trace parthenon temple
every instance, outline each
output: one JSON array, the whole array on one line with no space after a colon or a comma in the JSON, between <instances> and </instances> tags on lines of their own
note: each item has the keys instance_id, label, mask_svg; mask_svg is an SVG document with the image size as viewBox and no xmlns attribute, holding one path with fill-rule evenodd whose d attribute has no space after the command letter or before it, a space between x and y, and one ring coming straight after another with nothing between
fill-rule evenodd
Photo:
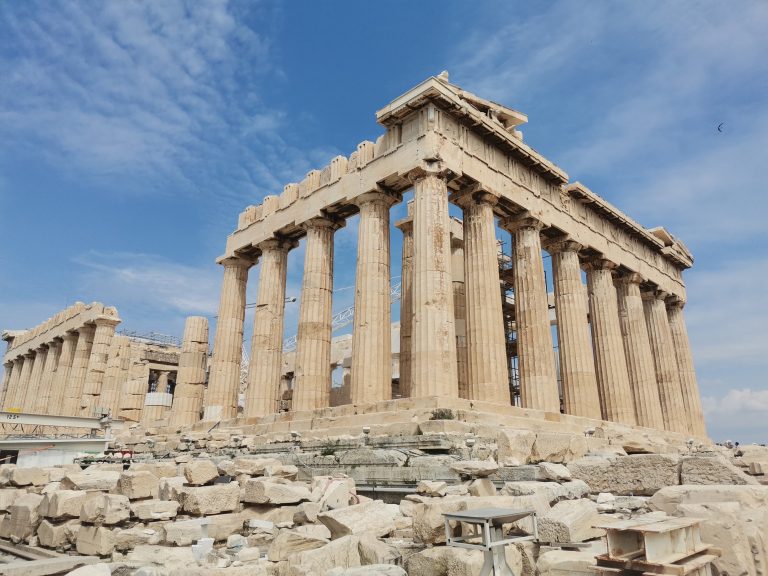
<instances>
[{"instance_id":1,"label":"parthenon temple","mask_svg":"<svg viewBox=\"0 0 768 576\"><path fill-rule=\"evenodd\" d=\"M646 229L528 146L519 129L527 116L464 91L443 75L427 79L377 112L376 118L385 131L375 142L363 141L348 158L341 156L243 211L220 259L223 277L213 348L209 355L207 319L188 318L182 346L160 347L114 333L119 319L115 308L77 303L32 330L4 332L9 348L4 357L3 408L6 412L101 415L147 425L183 426L244 418L249 424L311 419L313 413L333 417L330 407L343 404L360 413L397 412L425 402L469 407L546 420L572 417L706 438L706 432L683 312L687 294L681 273L693 264L686 246L663 228ZM345 360L332 351L334 233L358 214L357 266L350 352ZM295 351L284 350L287 257L303 238L306 247ZM399 324L391 321L391 228L403 234ZM251 342L243 342L247 284L251 269L258 270L258 287ZM406 217L393 224L389 211L412 190ZM344 391L332 386L332 369L344 365ZM543 251L551 257L551 294L547 289ZM450 204L462 210L461 218L450 217ZM513 246L507 255L499 251L502 242Z\"/></svg>"}]
</instances>

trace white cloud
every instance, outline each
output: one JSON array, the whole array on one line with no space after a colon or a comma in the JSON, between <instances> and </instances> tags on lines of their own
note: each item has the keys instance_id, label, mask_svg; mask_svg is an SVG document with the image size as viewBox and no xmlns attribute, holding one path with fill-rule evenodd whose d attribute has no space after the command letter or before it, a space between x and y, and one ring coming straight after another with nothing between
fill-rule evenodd
<instances>
[{"instance_id":1,"label":"white cloud","mask_svg":"<svg viewBox=\"0 0 768 576\"><path fill-rule=\"evenodd\" d=\"M744 443L751 442L768 443L768 436L765 423L768 419L768 390L756 390L747 388L731 389L722 397L704 396L702 400L705 416L710 436L717 441L723 441L728 439Z\"/></svg>"}]
</instances>

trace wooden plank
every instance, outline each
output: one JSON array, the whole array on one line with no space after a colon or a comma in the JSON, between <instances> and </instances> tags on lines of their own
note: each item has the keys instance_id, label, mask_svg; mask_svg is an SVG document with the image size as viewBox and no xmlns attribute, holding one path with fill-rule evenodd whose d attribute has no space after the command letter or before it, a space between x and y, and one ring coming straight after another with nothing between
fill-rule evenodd
<instances>
[{"instance_id":1,"label":"wooden plank","mask_svg":"<svg viewBox=\"0 0 768 576\"><path fill-rule=\"evenodd\" d=\"M54 558L46 558L38 560L28 561L19 561L4 565L0 565L0 575L5 576L47 576L69 572L75 568L88 564L94 564L100 561L99 557L87 556L59 556Z\"/></svg>"}]
</instances>

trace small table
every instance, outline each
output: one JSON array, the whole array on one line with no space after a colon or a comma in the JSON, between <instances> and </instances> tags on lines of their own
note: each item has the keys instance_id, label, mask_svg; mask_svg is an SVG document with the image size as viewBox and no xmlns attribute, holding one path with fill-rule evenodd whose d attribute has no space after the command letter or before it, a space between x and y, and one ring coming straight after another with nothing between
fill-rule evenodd
<instances>
[{"instance_id":1,"label":"small table","mask_svg":"<svg viewBox=\"0 0 768 576\"><path fill-rule=\"evenodd\" d=\"M536 515L535 511L531 509L520 510L503 508L480 508L466 511L443 514L445 523L446 541L448 546L462 547L473 549L480 549L484 551L484 562L479 576L515 576L504 555L504 548L507 544L538 539ZM533 519L533 535L518 536L503 538L502 525L513 523L529 516ZM462 536L454 537L450 525L451 521L461 522L473 525L473 533L466 537ZM480 536L480 542L469 542L467 538L474 538Z\"/></svg>"}]
</instances>

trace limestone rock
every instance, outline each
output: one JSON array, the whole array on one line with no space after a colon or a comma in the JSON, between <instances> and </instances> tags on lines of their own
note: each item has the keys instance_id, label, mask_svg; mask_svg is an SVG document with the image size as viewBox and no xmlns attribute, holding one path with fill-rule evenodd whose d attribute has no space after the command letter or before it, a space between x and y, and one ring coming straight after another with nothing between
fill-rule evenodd
<instances>
[{"instance_id":1,"label":"limestone rock","mask_svg":"<svg viewBox=\"0 0 768 576\"><path fill-rule=\"evenodd\" d=\"M183 470L187 483L193 486L199 486L204 485L212 481L219 476L217 467L211 460L199 459L186 463Z\"/></svg>"},{"instance_id":2,"label":"limestone rock","mask_svg":"<svg viewBox=\"0 0 768 576\"><path fill-rule=\"evenodd\" d=\"M348 568L334 568L327 572L325 576L407 576L405 570L401 567L390 564L369 564L363 566Z\"/></svg>"},{"instance_id":3,"label":"limestone rock","mask_svg":"<svg viewBox=\"0 0 768 576\"><path fill-rule=\"evenodd\" d=\"M38 527L37 533L40 545L49 548L59 549L68 547L75 542L77 533L80 527L80 522L76 520L71 520L58 524L54 524L47 520L43 520Z\"/></svg>"},{"instance_id":4,"label":"limestone rock","mask_svg":"<svg viewBox=\"0 0 768 576\"><path fill-rule=\"evenodd\" d=\"M321 524L307 524L305 525L297 526L292 529L296 532L315 538L326 540L331 540L331 533L325 525Z\"/></svg>"},{"instance_id":5,"label":"limestone rock","mask_svg":"<svg viewBox=\"0 0 768 576\"><path fill-rule=\"evenodd\" d=\"M385 543L370 534L364 534L360 536L358 544L358 551L360 556L361 564L366 565L377 565L394 564L400 561L401 555L396 548Z\"/></svg>"},{"instance_id":6,"label":"limestone rock","mask_svg":"<svg viewBox=\"0 0 768 576\"><path fill-rule=\"evenodd\" d=\"M132 463L129 468L129 471L146 471L158 478L158 479L168 477L174 477L178 475L178 468L176 464L172 462L153 462L151 463Z\"/></svg>"},{"instance_id":7,"label":"limestone rock","mask_svg":"<svg viewBox=\"0 0 768 576\"><path fill-rule=\"evenodd\" d=\"M92 526L84 525L79 528L76 537L76 549L79 554L85 555L108 556L113 552L115 545L115 537L112 529L100 526Z\"/></svg>"},{"instance_id":8,"label":"limestone rock","mask_svg":"<svg viewBox=\"0 0 768 576\"><path fill-rule=\"evenodd\" d=\"M493 482L488 478L478 478L469 483L468 490L469 494L473 496L496 496L496 488Z\"/></svg>"},{"instance_id":9,"label":"limestone rock","mask_svg":"<svg viewBox=\"0 0 768 576\"><path fill-rule=\"evenodd\" d=\"M7 537L17 542L31 536L35 533L37 526L41 519L38 510L39 506L43 499L40 495L32 493L28 493L18 497L13 504L9 506L9 514L4 521L3 532L2 536Z\"/></svg>"},{"instance_id":10,"label":"limestone rock","mask_svg":"<svg viewBox=\"0 0 768 576\"><path fill-rule=\"evenodd\" d=\"M244 474L251 476L265 476L270 475L270 470L283 464L280 461L274 458L238 458L234 460L235 475Z\"/></svg>"},{"instance_id":11,"label":"limestone rock","mask_svg":"<svg viewBox=\"0 0 768 576\"><path fill-rule=\"evenodd\" d=\"M4 488L0 490L0 511L7 511L12 503L21 495L26 492L22 489L10 488Z\"/></svg>"},{"instance_id":12,"label":"limestone rock","mask_svg":"<svg viewBox=\"0 0 768 576\"><path fill-rule=\"evenodd\" d=\"M546 462L542 462L539 464L540 476L543 480L550 480L558 482L571 480L572 478L571 474L567 467L561 464Z\"/></svg>"},{"instance_id":13,"label":"limestone rock","mask_svg":"<svg viewBox=\"0 0 768 576\"><path fill-rule=\"evenodd\" d=\"M79 473L69 473L63 478L61 486L65 489L71 489L87 491L88 490L111 491L115 489L120 477L120 472L109 470L89 469Z\"/></svg>"},{"instance_id":14,"label":"limestone rock","mask_svg":"<svg viewBox=\"0 0 768 576\"><path fill-rule=\"evenodd\" d=\"M585 437L581 435L546 432L538 432L534 443L531 452L530 462L535 463L542 462L567 463L573 460L580 458L586 454L588 450L588 446Z\"/></svg>"},{"instance_id":15,"label":"limestone rock","mask_svg":"<svg viewBox=\"0 0 768 576\"><path fill-rule=\"evenodd\" d=\"M137 502L131 503L130 508L132 514L141 520L168 520L174 518L177 514L180 504L175 501L151 500L143 500Z\"/></svg>"},{"instance_id":16,"label":"limestone rock","mask_svg":"<svg viewBox=\"0 0 768 576\"><path fill-rule=\"evenodd\" d=\"M87 497L81 509L80 518L81 522L113 525L122 522L130 517L129 501L127 497L122 495L106 494L92 494Z\"/></svg>"},{"instance_id":17,"label":"limestone rock","mask_svg":"<svg viewBox=\"0 0 768 576\"><path fill-rule=\"evenodd\" d=\"M117 529L114 531L115 541L115 549L119 551L131 550L140 545L148 545L159 544L163 541L164 535L164 531L138 525L135 527L124 529Z\"/></svg>"},{"instance_id":18,"label":"limestone rock","mask_svg":"<svg viewBox=\"0 0 768 576\"><path fill-rule=\"evenodd\" d=\"M339 458L339 463L345 465L374 465L397 466L403 466L407 460L407 455L397 450L388 450L366 448L353 449L343 452Z\"/></svg>"},{"instance_id":19,"label":"limestone rock","mask_svg":"<svg viewBox=\"0 0 768 576\"><path fill-rule=\"evenodd\" d=\"M444 495L447 488L447 482L437 481L423 480L419 482L416 488L417 493L433 497L439 497Z\"/></svg>"},{"instance_id":20,"label":"limestone rock","mask_svg":"<svg viewBox=\"0 0 768 576\"><path fill-rule=\"evenodd\" d=\"M164 477L159 479L159 490L158 497L162 500L180 500L179 496L185 484L186 478L182 476L177 476L175 477Z\"/></svg>"},{"instance_id":21,"label":"limestone rock","mask_svg":"<svg viewBox=\"0 0 768 576\"><path fill-rule=\"evenodd\" d=\"M99 563L82 566L71 571L66 576L110 576L112 572L108 564L99 562Z\"/></svg>"},{"instance_id":22,"label":"limestone rock","mask_svg":"<svg viewBox=\"0 0 768 576\"><path fill-rule=\"evenodd\" d=\"M292 575L297 568L300 573L308 573L322 575L334 568L347 568L361 566L358 548L359 536L348 535L332 541L323 547L298 553L289 560Z\"/></svg>"},{"instance_id":23,"label":"limestone rock","mask_svg":"<svg viewBox=\"0 0 768 576\"><path fill-rule=\"evenodd\" d=\"M120 493L132 500L136 499L157 497L159 488L159 479L148 471L133 471L129 470L121 474L118 483L118 489Z\"/></svg>"},{"instance_id":24,"label":"limestone rock","mask_svg":"<svg viewBox=\"0 0 768 576\"><path fill-rule=\"evenodd\" d=\"M59 490L45 495L39 509L41 515L47 518L57 519L68 518L79 518L81 509L86 499L87 493L82 491L70 490Z\"/></svg>"},{"instance_id":25,"label":"limestone rock","mask_svg":"<svg viewBox=\"0 0 768 576\"><path fill-rule=\"evenodd\" d=\"M331 510L345 507L351 504L354 498L356 492L354 480L350 478L325 477L314 477L311 486L313 499L320 493L318 500L321 510Z\"/></svg>"},{"instance_id":26,"label":"limestone rock","mask_svg":"<svg viewBox=\"0 0 768 576\"><path fill-rule=\"evenodd\" d=\"M539 540L545 542L581 542L602 536L604 531L592 527L598 520L597 504L586 499L566 500L558 503L544 516L538 519Z\"/></svg>"},{"instance_id":27,"label":"limestone rock","mask_svg":"<svg viewBox=\"0 0 768 576\"><path fill-rule=\"evenodd\" d=\"M223 512L228 512L236 510L239 506L240 494L240 488L238 482L231 482L227 484L218 484L210 486L203 486L185 489L182 507L184 511L192 514L199 515L217 514Z\"/></svg>"},{"instance_id":28,"label":"limestone rock","mask_svg":"<svg viewBox=\"0 0 768 576\"><path fill-rule=\"evenodd\" d=\"M177 546L188 546L194 543L202 537L201 518L170 522L164 525L166 543L173 544ZM208 521L207 530L208 536L216 541L225 541L230 535L242 530L244 522L244 517L242 513L226 513L206 517Z\"/></svg>"},{"instance_id":29,"label":"limestone rock","mask_svg":"<svg viewBox=\"0 0 768 576\"><path fill-rule=\"evenodd\" d=\"M517 466L525 464L530 461L533 446L536 439L536 434L527 430L517 430L501 429L497 436L497 457L498 461L501 466Z\"/></svg>"},{"instance_id":30,"label":"limestone rock","mask_svg":"<svg viewBox=\"0 0 768 576\"><path fill-rule=\"evenodd\" d=\"M31 485L36 486L42 486L49 482L50 476L48 470L36 467L16 467L11 471L10 478L11 485L19 486L27 486Z\"/></svg>"},{"instance_id":31,"label":"limestone rock","mask_svg":"<svg viewBox=\"0 0 768 576\"><path fill-rule=\"evenodd\" d=\"M305 534L289 530L282 530L273 541L268 550L267 556L270 561L275 562L290 559L293 555L303 551L319 548L330 541L323 539L315 538Z\"/></svg>"},{"instance_id":32,"label":"limestone rock","mask_svg":"<svg viewBox=\"0 0 768 576\"><path fill-rule=\"evenodd\" d=\"M147 567L157 567L162 569L162 572L154 572L159 576L163 575L174 569L188 569L197 564L190 547L174 548L166 546L148 545L140 545L127 553L126 558L128 562L135 563Z\"/></svg>"},{"instance_id":33,"label":"limestone rock","mask_svg":"<svg viewBox=\"0 0 768 576\"><path fill-rule=\"evenodd\" d=\"M422 576L475 576L480 573L483 562L483 553L479 550L475 550L441 546L426 549L410 556L405 563L408 574ZM520 547L508 545L505 549L505 557L514 574L520 576L534 576L533 567L526 566L529 560L523 557Z\"/></svg>"},{"instance_id":34,"label":"limestone rock","mask_svg":"<svg viewBox=\"0 0 768 576\"><path fill-rule=\"evenodd\" d=\"M395 528L394 521L400 514L399 506L394 504L386 504L378 500L325 512L318 515L318 520L327 526L334 539L353 534L358 535L365 533L371 533L378 537L384 536L392 532Z\"/></svg>"},{"instance_id":35,"label":"limestone rock","mask_svg":"<svg viewBox=\"0 0 768 576\"><path fill-rule=\"evenodd\" d=\"M678 465L678 458L671 455L640 454L610 459L595 457L586 457L569 463L568 468L574 478L582 480L589 485L593 493L610 492L619 495L652 495L657 491L662 488L679 484Z\"/></svg>"},{"instance_id":36,"label":"limestone rock","mask_svg":"<svg viewBox=\"0 0 768 576\"><path fill-rule=\"evenodd\" d=\"M425 544L433 544L445 542L445 533L443 513L456 512L465 509L465 502L464 498L458 497L451 498L433 499L423 503L417 504L413 507L413 524L414 538L417 542Z\"/></svg>"},{"instance_id":37,"label":"limestone rock","mask_svg":"<svg viewBox=\"0 0 768 576\"><path fill-rule=\"evenodd\" d=\"M491 460L468 460L456 462L450 468L461 475L477 478L486 477L496 472L499 468L497 463Z\"/></svg>"},{"instance_id":38,"label":"limestone rock","mask_svg":"<svg viewBox=\"0 0 768 576\"><path fill-rule=\"evenodd\" d=\"M250 479L245 483L243 501L246 502L260 504L291 504L311 499L311 494L308 488L302 485L294 484L279 483L273 480L261 479Z\"/></svg>"},{"instance_id":39,"label":"limestone rock","mask_svg":"<svg viewBox=\"0 0 768 576\"><path fill-rule=\"evenodd\" d=\"M595 574L594 566L596 565L595 554L593 551L585 552L581 551L549 550L540 555L537 566L539 576L564 576L568 575L579 576L591 576Z\"/></svg>"},{"instance_id":40,"label":"limestone rock","mask_svg":"<svg viewBox=\"0 0 768 576\"><path fill-rule=\"evenodd\" d=\"M562 485L556 482L518 481L516 482L509 482L505 483L501 490L501 495L518 496L539 495L547 499L548 502L553 503L567 498L568 494L568 490Z\"/></svg>"},{"instance_id":41,"label":"limestone rock","mask_svg":"<svg viewBox=\"0 0 768 576\"><path fill-rule=\"evenodd\" d=\"M302 502L297 508L296 512L294 512L293 519L294 524L299 525L317 522L317 516L321 510L321 506L320 503L314 502Z\"/></svg>"},{"instance_id":42,"label":"limestone rock","mask_svg":"<svg viewBox=\"0 0 768 576\"><path fill-rule=\"evenodd\" d=\"M739 485L735 486L707 485L682 485L662 488L650 498L650 509L663 511L673 516L680 504L708 504L720 502L737 502L745 509L768 509L768 486Z\"/></svg>"},{"instance_id":43,"label":"limestone rock","mask_svg":"<svg viewBox=\"0 0 768 576\"><path fill-rule=\"evenodd\" d=\"M746 474L740 469L721 457L689 456L682 459L681 464L681 484L720 484L727 485L760 484L756 479Z\"/></svg>"}]
</instances>

